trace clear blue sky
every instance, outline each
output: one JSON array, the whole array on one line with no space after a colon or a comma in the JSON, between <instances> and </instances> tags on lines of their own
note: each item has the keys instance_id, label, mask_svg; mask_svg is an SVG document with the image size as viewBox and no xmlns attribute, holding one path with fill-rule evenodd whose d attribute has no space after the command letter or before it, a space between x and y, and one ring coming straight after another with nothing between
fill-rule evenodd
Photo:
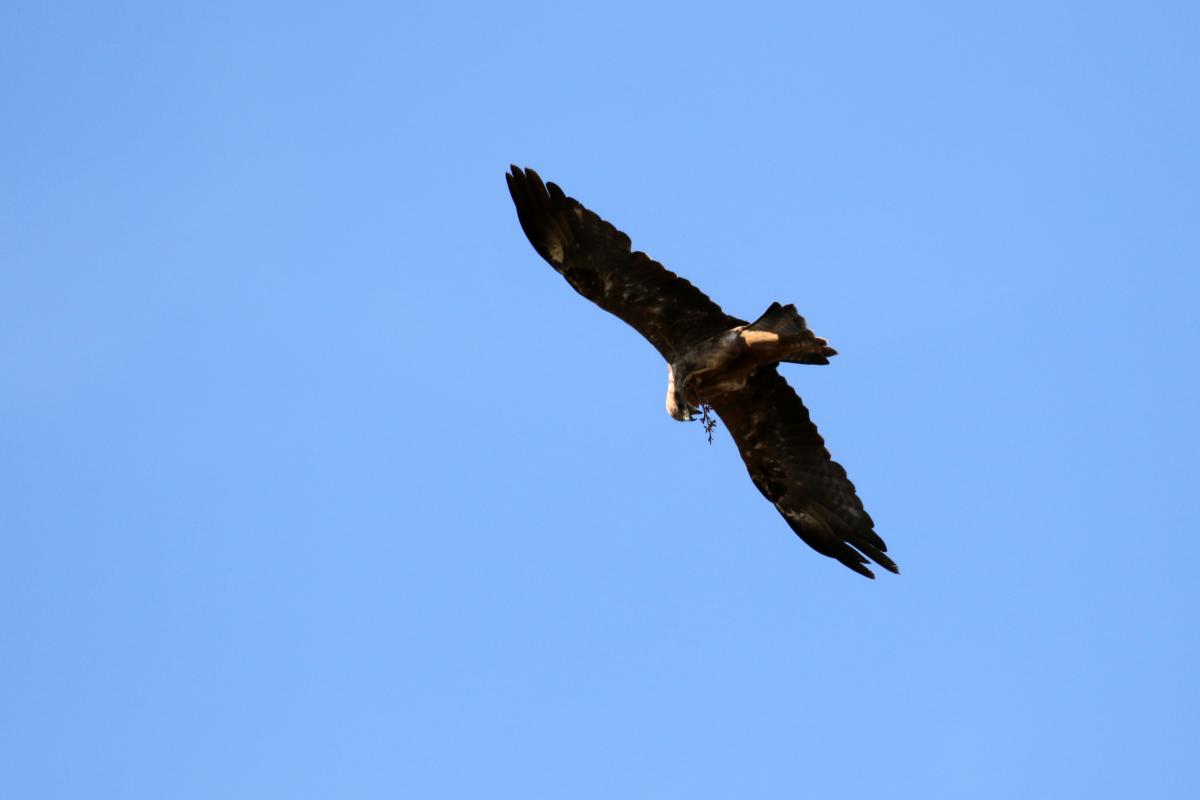
<instances>
[{"instance_id":1,"label":"clear blue sky","mask_svg":"<svg viewBox=\"0 0 1200 800\"><path fill-rule=\"evenodd\" d=\"M0 17L0 706L0 795L7 798L1179 798L1200 796L1196 531L1200 228L1200 14L1193 3L402 4L8 3ZM502 177L509 162L536 167L741 317L792 301L841 353L828 368L785 367L905 571L870 583L804 547L756 492L722 429L714 443L664 413L665 366L646 341L572 292L521 236Z\"/></svg>"}]
</instances>

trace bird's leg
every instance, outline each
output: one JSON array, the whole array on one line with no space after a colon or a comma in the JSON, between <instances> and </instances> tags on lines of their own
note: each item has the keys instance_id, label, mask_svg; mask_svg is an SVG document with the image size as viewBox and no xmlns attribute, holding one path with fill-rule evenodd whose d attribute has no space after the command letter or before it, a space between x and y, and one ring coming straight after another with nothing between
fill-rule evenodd
<instances>
[{"instance_id":1,"label":"bird's leg","mask_svg":"<svg viewBox=\"0 0 1200 800\"><path fill-rule=\"evenodd\" d=\"M700 369L689 373L682 382L680 388L680 399L687 414L687 421L695 421L695 416L701 409L691 402L690 398L693 396L693 388L699 378L704 372L711 371L707 369Z\"/></svg>"}]
</instances>

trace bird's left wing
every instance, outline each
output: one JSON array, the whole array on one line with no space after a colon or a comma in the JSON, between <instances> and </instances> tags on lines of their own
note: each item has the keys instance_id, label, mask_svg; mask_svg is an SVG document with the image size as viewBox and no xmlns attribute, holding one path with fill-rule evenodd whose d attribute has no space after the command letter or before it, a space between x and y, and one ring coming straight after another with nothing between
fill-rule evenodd
<instances>
[{"instance_id":1,"label":"bird's left wing","mask_svg":"<svg viewBox=\"0 0 1200 800\"><path fill-rule=\"evenodd\" d=\"M886 543L874 532L874 525L841 464L833 461L802 400L773 366L758 369L743 389L720 396L711 403L733 437L754 484L775 507L799 537L817 551L869 578L875 577L867 566L867 558L889 571L898 572L896 564L886 554Z\"/></svg>"},{"instance_id":2,"label":"bird's left wing","mask_svg":"<svg viewBox=\"0 0 1200 800\"><path fill-rule=\"evenodd\" d=\"M512 166L506 179L522 228L536 251L582 295L629 324L650 341L670 363L690 347L745 322L727 315L704 293L640 251L632 251L629 237L564 193L555 183L544 183L535 171Z\"/></svg>"}]
</instances>

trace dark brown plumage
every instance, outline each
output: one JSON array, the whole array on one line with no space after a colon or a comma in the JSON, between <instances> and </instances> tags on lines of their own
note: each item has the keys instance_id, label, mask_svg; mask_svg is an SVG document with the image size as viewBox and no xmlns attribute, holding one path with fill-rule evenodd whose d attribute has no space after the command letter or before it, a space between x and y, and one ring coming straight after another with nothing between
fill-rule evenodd
<instances>
[{"instance_id":1,"label":"dark brown plumage","mask_svg":"<svg viewBox=\"0 0 1200 800\"><path fill-rule=\"evenodd\" d=\"M756 487L777 509L795 533L815 550L872 579L867 559L892 572L899 572L842 467L832 460L804 404L775 368L780 361L824 365L835 351L812 333L794 307L774 304L753 325L729 315L694 286L639 251L632 251L629 237L561 191L554 183L543 183L535 171L513 166L506 178L522 229L533 246L580 294L634 327L653 344L669 364L668 410L679 419L688 419L700 405L710 405L729 429Z\"/></svg>"}]
</instances>

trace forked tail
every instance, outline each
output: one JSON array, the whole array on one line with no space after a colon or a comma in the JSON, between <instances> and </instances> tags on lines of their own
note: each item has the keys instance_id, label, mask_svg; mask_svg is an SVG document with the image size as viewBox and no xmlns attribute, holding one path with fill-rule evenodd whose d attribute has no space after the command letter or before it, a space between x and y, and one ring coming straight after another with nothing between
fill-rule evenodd
<instances>
[{"instance_id":1,"label":"forked tail","mask_svg":"<svg viewBox=\"0 0 1200 800\"><path fill-rule=\"evenodd\" d=\"M793 304L784 305L774 302L761 317L746 327L745 331L761 331L773 333L779 336L780 356L779 360L792 363L821 365L829 363L829 358L837 353L823 338L818 337L809 329L805 320L796 310Z\"/></svg>"}]
</instances>

